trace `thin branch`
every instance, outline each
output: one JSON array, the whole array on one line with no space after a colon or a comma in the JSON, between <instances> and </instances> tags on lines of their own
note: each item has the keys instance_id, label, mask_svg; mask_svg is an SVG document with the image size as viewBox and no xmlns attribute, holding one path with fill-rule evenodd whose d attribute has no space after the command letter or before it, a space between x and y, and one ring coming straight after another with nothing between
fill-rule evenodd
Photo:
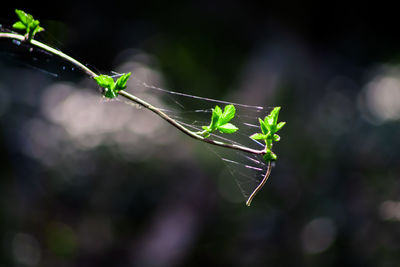
<instances>
[{"instance_id":1,"label":"thin branch","mask_svg":"<svg viewBox=\"0 0 400 267\"><path fill-rule=\"evenodd\" d=\"M40 42L33 39L28 43L34 46L38 47L48 52L58 56L63 59L71 63L85 72L92 78L98 76L95 72L91 70L87 67L78 61L62 52L51 47L41 42ZM27 40L25 36L17 34L11 33L0 33L0 38L5 38L14 39L18 40L22 42L26 42Z\"/></svg>"},{"instance_id":2,"label":"thin branch","mask_svg":"<svg viewBox=\"0 0 400 267\"><path fill-rule=\"evenodd\" d=\"M155 107L149 103L121 89L118 94L150 110L172 125L179 130L189 136L197 140L217 146L228 148L245 152L253 154L263 155L266 153L265 149L260 150L252 149L247 147L234 144L230 143L226 143L209 139L202 136L190 130L175 120L170 117L159 109ZM78 61L62 52L51 47L43 43L36 40L32 40L28 41L25 36L19 34L9 33L0 33L0 38L5 38L14 39L18 40L22 42L27 42L32 45L40 48L52 54L56 55L70 63L81 69L92 78L99 76L93 71Z\"/></svg>"},{"instance_id":3,"label":"thin branch","mask_svg":"<svg viewBox=\"0 0 400 267\"><path fill-rule=\"evenodd\" d=\"M270 175L271 171L271 161L268 161L268 164L267 171L264 177L261 182L256 188L249 197L247 201L246 200L246 205L249 206L250 206L252 201L256 194L260 191L267 181Z\"/></svg>"},{"instance_id":4,"label":"thin branch","mask_svg":"<svg viewBox=\"0 0 400 267\"><path fill-rule=\"evenodd\" d=\"M147 102L123 90L119 91L118 90L118 94L150 110L158 115L163 119L172 125L176 128L190 137L213 145L238 150L249 153L254 154L264 155L266 153L265 150L260 150L252 149L247 147L234 144L226 143L221 142L205 138L202 136L188 129L175 120L170 117L159 109L153 106Z\"/></svg>"}]
</instances>

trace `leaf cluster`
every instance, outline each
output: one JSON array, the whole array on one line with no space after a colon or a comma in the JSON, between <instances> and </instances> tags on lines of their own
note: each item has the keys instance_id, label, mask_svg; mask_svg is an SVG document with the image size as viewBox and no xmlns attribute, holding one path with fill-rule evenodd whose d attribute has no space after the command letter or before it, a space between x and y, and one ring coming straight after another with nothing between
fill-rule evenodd
<instances>
[{"instance_id":1,"label":"leaf cluster","mask_svg":"<svg viewBox=\"0 0 400 267\"><path fill-rule=\"evenodd\" d=\"M266 153L263 158L267 161L276 160L277 158L276 154L271 151L273 142L276 142L280 140L280 136L276 134L287 122L282 122L278 123L278 118L280 107L275 107L268 116L266 116L263 120L259 118L261 133L255 133L249 137L255 140L264 140L266 144Z\"/></svg>"},{"instance_id":2,"label":"leaf cluster","mask_svg":"<svg viewBox=\"0 0 400 267\"><path fill-rule=\"evenodd\" d=\"M205 137L209 137L211 133L217 130L218 130L222 133L233 133L237 131L238 129L236 126L228 122L230 121L234 118L236 111L235 107L232 104L225 106L224 111L217 105L214 109L212 109L211 123L207 126L202 126L203 132L200 133Z\"/></svg>"},{"instance_id":3,"label":"leaf cluster","mask_svg":"<svg viewBox=\"0 0 400 267\"><path fill-rule=\"evenodd\" d=\"M130 76L131 76L131 72L127 73L125 73L115 81L114 80L111 76L105 75L101 75L94 77L95 80L100 87L104 88L104 96L111 99L117 97L118 93L118 91L123 90L127 87L127 82Z\"/></svg>"},{"instance_id":4,"label":"leaf cluster","mask_svg":"<svg viewBox=\"0 0 400 267\"><path fill-rule=\"evenodd\" d=\"M34 19L33 16L21 10L16 9L15 12L19 18L19 21L18 21L13 24L13 28L20 30L26 30L26 34L27 38L28 41L32 40L36 33L43 31L45 29L39 26L39 21Z\"/></svg>"}]
</instances>

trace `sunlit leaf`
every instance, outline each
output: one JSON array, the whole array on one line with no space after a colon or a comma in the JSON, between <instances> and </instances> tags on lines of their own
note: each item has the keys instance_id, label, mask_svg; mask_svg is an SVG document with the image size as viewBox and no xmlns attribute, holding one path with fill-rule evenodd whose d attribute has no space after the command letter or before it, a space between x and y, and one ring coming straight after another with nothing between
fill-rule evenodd
<instances>
[{"instance_id":1,"label":"sunlit leaf","mask_svg":"<svg viewBox=\"0 0 400 267\"><path fill-rule=\"evenodd\" d=\"M224 111L221 117L221 124L223 124L227 123L234 118L236 110L235 109L234 105L230 104L225 106Z\"/></svg>"},{"instance_id":2,"label":"sunlit leaf","mask_svg":"<svg viewBox=\"0 0 400 267\"><path fill-rule=\"evenodd\" d=\"M17 21L19 22L14 23L12 27L15 29L23 30L27 28L26 27L21 21Z\"/></svg>"},{"instance_id":3,"label":"sunlit leaf","mask_svg":"<svg viewBox=\"0 0 400 267\"><path fill-rule=\"evenodd\" d=\"M117 91L125 89L128 86L126 85L128 80L131 75L131 72L130 72L128 73L127 73L121 76L116 82L115 90Z\"/></svg>"},{"instance_id":4,"label":"sunlit leaf","mask_svg":"<svg viewBox=\"0 0 400 267\"><path fill-rule=\"evenodd\" d=\"M107 75L101 75L94 77L94 78L99 86L105 88L107 88L111 90L114 90L115 84L113 78Z\"/></svg>"},{"instance_id":5,"label":"sunlit leaf","mask_svg":"<svg viewBox=\"0 0 400 267\"><path fill-rule=\"evenodd\" d=\"M222 115L222 111L220 107L217 104L216 106L212 111L212 115L211 122L209 127L210 131L215 131L218 127L220 124L220 119Z\"/></svg>"},{"instance_id":6,"label":"sunlit leaf","mask_svg":"<svg viewBox=\"0 0 400 267\"><path fill-rule=\"evenodd\" d=\"M15 13L16 13L20 20L23 24L28 25L28 14L21 10L15 9Z\"/></svg>"},{"instance_id":7,"label":"sunlit leaf","mask_svg":"<svg viewBox=\"0 0 400 267\"><path fill-rule=\"evenodd\" d=\"M267 134L269 131L269 127L263 120L259 118L260 126L261 130L263 134Z\"/></svg>"},{"instance_id":8,"label":"sunlit leaf","mask_svg":"<svg viewBox=\"0 0 400 267\"><path fill-rule=\"evenodd\" d=\"M259 133L256 133L252 135L251 134L250 138L256 140L263 140L267 137L263 134Z\"/></svg>"},{"instance_id":9,"label":"sunlit leaf","mask_svg":"<svg viewBox=\"0 0 400 267\"><path fill-rule=\"evenodd\" d=\"M236 126L230 123L225 123L227 124L220 125L218 128L218 130L222 133L233 133L237 131L239 129Z\"/></svg>"}]
</instances>

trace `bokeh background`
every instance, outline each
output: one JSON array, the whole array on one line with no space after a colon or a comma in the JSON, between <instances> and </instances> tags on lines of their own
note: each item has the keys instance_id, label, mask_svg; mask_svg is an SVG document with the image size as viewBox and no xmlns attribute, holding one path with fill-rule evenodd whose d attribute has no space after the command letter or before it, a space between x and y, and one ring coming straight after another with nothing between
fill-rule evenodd
<instances>
[{"instance_id":1,"label":"bokeh background","mask_svg":"<svg viewBox=\"0 0 400 267\"><path fill-rule=\"evenodd\" d=\"M37 17L46 30L40 38L101 71L130 70L150 83L170 90L254 105L282 106L281 117L287 124L281 133L282 140L275 148L279 158L268 183L249 208L245 206L233 179L220 160L203 145L185 136L149 112L115 101L104 101L92 81L63 63L18 48L9 42L1 42L0 81L0 147L1 151L0 188L0 266L400 266L400 158L399 153L400 137L400 42L396 10L382 3L353 5L330 2L300 2L295 5L285 1L257 4L238 1L154 1L111 2L105 3L61 1L48 6L32 2L9 7L1 4L1 25L9 27L15 20L14 8L23 9Z\"/></svg>"}]
</instances>

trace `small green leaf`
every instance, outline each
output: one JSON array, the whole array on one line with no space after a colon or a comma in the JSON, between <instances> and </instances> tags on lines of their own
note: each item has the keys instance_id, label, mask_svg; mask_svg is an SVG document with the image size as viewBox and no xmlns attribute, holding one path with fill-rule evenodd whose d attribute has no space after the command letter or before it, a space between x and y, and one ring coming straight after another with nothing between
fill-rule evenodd
<instances>
[{"instance_id":1,"label":"small green leaf","mask_svg":"<svg viewBox=\"0 0 400 267\"><path fill-rule=\"evenodd\" d=\"M105 75L101 75L94 77L94 78L99 86L105 88L107 88L111 90L114 90L115 85L114 81L111 76Z\"/></svg>"},{"instance_id":2,"label":"small green leaf","mask_svg":"<svg viewBox=\"0 0 400 267\"><path fill-rule=\"evenodd\" d=\"M220 124L220 119L222 115L222 111L220 107L218 105L214 108L216 109L212 109L212 115L211 122L209 127L210 131L211 132L216 130Z\"/></svg>"},{"instance_id":3,"label":"small green leaf","mask_svg":"<svg viewBox=\"0 0 400 267\"><path fill-rule=\"evenodd\" d=\"M126 85L128 80L131 75L131 72L127 73L121 76L116 82L115 90L118 91L125 89L127 87Z\"/></svg>"},{"instance_id":4,"label":"small green leaf","mask_svg":"<svg viewBox=\"0 0 400 267\"><path fill-rule=\"evenodd\" d=\"M108 88L104 88L104 96L107 98L111 98L109 99L115 98L117 97L117 93L115 92L116 91Z\"/></svg>"},{"instance_id":5,"label":"small green leaf","mask_svg":"<svg viewBox=\"0 0 400 267\"><path fill-rule=\"evenodd\" d=\"M15 9L15 13L16 13L20 20L23 24L28 25L30 21L28 21L28 16L30 15L21 10Z\"/></svg>"},{"instance_id":6,"label":"small green leaf","mask_svg":"<svg viewBox=\"0 0 400 267\"><path fill-rule=\"evenodd\" d=\"M43 31L44 29L42 27L39 26L35 27L35 28L32 32L32 37L37 33Z\"/></svg>"},{"instance_id":7,"label":"small green leaf","mask_svg":"<svg viewBox=\"0 0 400 267\"><path fill-rule=\"evenodd\" d=\"M230 104L225 106L224 111L221 118L221 124L223 124L227 123L234 118L236 110L234 106L235 105Z\"/></svg>"},{"instance_id":8,"label":"small green leaf","mask_svg":"<svg viewBox=\"0 0 400 267\"><path fill-rule=\"evenodd\" d=\"M273 125L277 125L278 118L280 109L282 108L280 107L275 107L272 113L273 113Z\"/></svg>"},{"instance_id":9,"label":"small green leaf","mask_svg":"<svg viewBox=\"0 0 400 267\"><path fill-rule=\"evenodd\" d=\"M273 140L277 142L280 141L280 136L276 134L273 135Z\"/></svg>"},{"instance_id":10,"label":"small green leaf","mask_svg":"<svg viewBox=\"0 0 400 267\"><path fill-rule=\"evenodd\" d=\"M275 126L277 123L279 112L281 107L275 107L267 117L265 117L265 123L269 125L272 128L271 126Z\"/></svg>"},{"instance_id":11,"label":"small green leaf","mask_svg":"<svg viewBox=\"0 0 400 267\"><path fill-rule=\"evenodd\" d=\"M222 110L217 104L214 110L217 115L218 113L218 117L221 117L222 115Z\"/></svg>"},{"instance_id":12,"label":"small green leaf","mask_svg":"<svg viewBox=\"0 0 400 267\"><path fill-rule=\"evenodd\" d=\"M230 123L225 123L227 124L220 125L218 128L218 130L222 133L233 133L237 131L239 129L236 126Z\"/></svg>"},{"instance_id":13,"label":"small green leaf","mask_svg":"<svg viewBox=\"0 0 400 267\"><path fill-rule=\"evenodd\" d=\"M265 140L266 138L267 137L263 134L259 133L256 133L252 135L249 137L255 140Z\"/></svg>"},{"instance_id":14,"label":"small green leaf","mask_svg":"<svg viewBox=\"0 0 400 267\"><path fill-rule=\"evenodd\" d=\"M277 128L276 126L276 131L278 131L287 123L285 122L282 122L278 123Z\"/></svg>"},{"instance_id":15,"label":"small green leaf","mask_svg":"<svg viewBox=\"0 0 400 267\"><path fill-rule=\"evenodd\" d=\"M268 150L266 154L263 156L264 160L268 162L269 161L273 161L277 160L277 155L270 150Z\"/></svg>"},{"instance_id":16,"label":"small green leaf","mask_svg":"<svg viewBox=\"0 0 400 267\"><path fill-rule=\"evenodd\" d=\"M263 134L267 134L269 132L269 128L268 124L266 124L263 120L259 118L260 126L261 130Z\"/></svg>"},{"instance_id":17,"label":"small green leaf","mask_svg":"<svg viewBox=\"0 0 400 267\"><path fill-rule=\"evenodd\" d=\"M19 22L14 23L12 27L15 29L22 30L26 29L26 27L21 21L17 21Z\"/></svg>"}]
</instances>

